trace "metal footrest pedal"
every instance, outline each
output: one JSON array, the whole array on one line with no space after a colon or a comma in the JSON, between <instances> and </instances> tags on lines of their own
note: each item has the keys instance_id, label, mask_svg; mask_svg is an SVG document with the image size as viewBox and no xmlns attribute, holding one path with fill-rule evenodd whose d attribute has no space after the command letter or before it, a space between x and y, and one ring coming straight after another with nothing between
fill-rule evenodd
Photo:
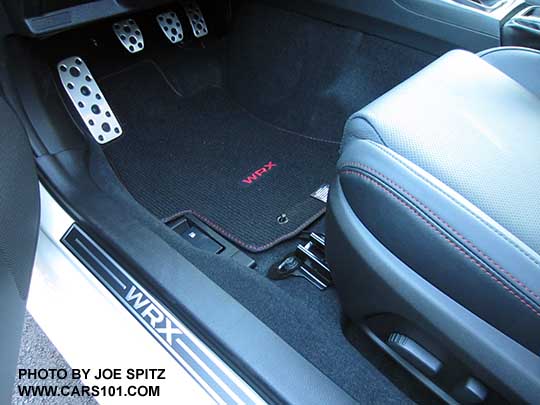
<instances>
[{"instance_id":1,"label":"metal footrest pedal","mask_svg":"<svg viewBox=\"0 0 540 405\"><path fill-rule=\"evenodd\" d=\"M58 63L57 68L62 84L65 90L88 130L94 139L101 144L105 144L122 135L122 129L104 96L84 61L79 57L73 57L67 58Z\"/></svg>"},{"instance_id":2,"label":"metal footrest pedal","mask_svg":"<svg viewBox=\"0 0 540 405\"><path fill-rule=\"evenodd\" d=\"M141 31L135 20L131 19L127 19L113 23L113 30L119 40L126 49L131 53L136 53L142 51L144 48L144 39Z\"/></svg>"},{"instance_id":3,"label":"metal footrest pedal","mask_svg":"<svg viewBox=\"0 0 540 405\"><path fill-rule=\"evenodd\" d=\"M162 31L168 39L168 40L174 44L182 41L184 37L183 30L181 23L176 13L171 11L170 11L157 15L156 19Z\"/></svg>"},{"instance_id":4,"label":"metal footrest pedal","mask_svg":"<svg viewBox=\"0 0 540 405\"><path fill-rule=\"evenodd\" d=\"M188 1L183 4L184 9L189 20L192 28L193 33L195 37L200 38L208 34L208 28L201 10L197 2L193 1Z\"/></svg>"},{"instance_id":5,"label":"metal footrest pedal","mask_svg":"<svg viewBox=\"0 0 540 405\"><path fill-rule=\"evenodd\" d=\"M304 245L300 244L298 245L294 254L290 255L270 269L268 273L269 278L275 280L281 280L292 276L304 278L321 290L324 290L333 285L332 275L325 258L325 238L319 234L311 233L309 237L309 241Z\"/></svg>"}]
</instances>

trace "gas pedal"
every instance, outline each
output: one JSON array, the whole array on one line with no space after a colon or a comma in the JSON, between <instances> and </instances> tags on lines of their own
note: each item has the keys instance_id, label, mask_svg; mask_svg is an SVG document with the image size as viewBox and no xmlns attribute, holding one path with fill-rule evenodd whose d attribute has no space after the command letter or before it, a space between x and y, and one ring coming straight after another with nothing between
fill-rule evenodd
<instances>
[{"instance_id":1,"label":"gas pedal","mask_svg":"<svg viewBox=\"0 0 540 405\"><path fill-rule=\"evenodd\" d=\"M184 37L183 30L181 23L176 13L171 11L170 11L160 14L156 18L158 23L161 29L165 35L173 44L178 43L182 41Z\"/></svg>"},{"instance_id":2,"label":"gas pedal","mask_svg":"<svg viewBox=\"0 0 540 405\"><path fill-rule=\"evenodd\" d=\"M200 38L208 34L208 29L204 17L200 8L196 1L188 1L183 4L184 9L189 20L192 28L193 33L195 37Z\"/></svg>"},{"instance_id":3,"label":"gas pedal","mask_svg":"<svg viewBox=\"0 0 540 405\"><path fill-rule=\"evenodd\" d=\"M100 144L104 144L113 140L122 135L123 131L104 96L84 61L79 57L74 56L63 60L58 63L57 67L61 81L68 95L93 138Z\"/></svg>"},{"instance_id":4,"label":"gas pedal","mask_svg":"<svg viewBox=\"0 0 540 405\"><path fill-rule=\"evenodd\" d=\"M125 48L131 53L141 52L144 48L144 39L142 33L135 20L131 19L119 21L113 24L113 30L117 37Z\"/></svg>"}]
</instances>

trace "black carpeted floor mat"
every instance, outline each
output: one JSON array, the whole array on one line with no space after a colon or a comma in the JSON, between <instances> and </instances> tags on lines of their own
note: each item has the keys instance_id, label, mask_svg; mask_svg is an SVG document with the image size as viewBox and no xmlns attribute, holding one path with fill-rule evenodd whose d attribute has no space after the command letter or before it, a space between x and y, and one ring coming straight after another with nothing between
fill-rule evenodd
<instances>
[{"instance_id":1,"label":"black carpeted floor mat","mask_svg":"<svg viewBox=\"0 0 540 405\"><path fill-rule=\"evenodd\" d=\"M159 217L169 216L178 201L196 198L203 208L209 204L200 194L204 187L209 198L221 205L221 198L245 176L267 158L281 165L285 172L273 172L281 178L263 177L257 188L269 183L294 195L285 198L299 198L299 188L292 190L293 177L281 180L282 176L295 176L294 170L306 170L298 186L302 189L304 181L323 182L326 166L331 176L344 123L348 116L408 77L433 59L430 55L372 36L253 2L246 2L237 11L234 24L225 38L216 38L212 29L203 46L192 43L173 48L157 30L154 39L145 29L146 51L134 55L123 52L118 43L111 44L111 52L103 54L103 44L109 34L100 39L101 48L90 47L85 53L79 40L69 52L58 46L60 57L77 53L84 58L97 78L103 77L147 58L155 61L139 64L99 82L126 132L119 141L104 148L117 173L134 196ZM294 239L252 256L258 264L257 270L249 269L230 259L197 249L173 232L155 224L153 218L126 194L102 160L100 150L91 171L98 184L132 211L136 218L154 231L273 330L297 351L361 403L409 403L407 396L420 403L437 403L432 396L364 337L355 335L355 331L343 324L340 304L335 290L318 291L305 280L295 278L274 282L264 276L269 267L294 249L299 240ZM150 279L160 280L162 288L174 289L177 274L155 270ZM249 206L253 213L251 224L243 217L246 233L264 226L257 206ZM337 142L314 142L271 126L266 123L324 140ZM262 203L276 204L276 198ZM224 207L221 215L230 215Z\"/></svg>"},{"instance_id":2,"label":"black carpeted floor mat","mask_svg":"<svg viewBox=\"0 0 540 405\"><path fill-rule=\"evenodd\" d=\"M122 182L139 202L163 221L168 221L186 212L191 212L229 239L251 252L262 251L297 233L324 213L325 204L310 196L322 185L330 182L339 147L333 142L317 140L276 127L260 120L232 100L223 88L211 87L186 98L173 88L156 65L150 62L144 62L101 80L100 84L124 129L124 135L106 147L105 151ZM286 215L286 221L277 221L281 215Z\"/></svg>"}]
</instances>

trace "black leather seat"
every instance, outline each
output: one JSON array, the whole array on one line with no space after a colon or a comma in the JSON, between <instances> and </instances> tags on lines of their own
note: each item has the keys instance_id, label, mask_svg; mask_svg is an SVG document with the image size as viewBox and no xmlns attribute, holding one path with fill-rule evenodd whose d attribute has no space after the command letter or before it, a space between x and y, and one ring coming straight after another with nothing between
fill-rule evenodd
<instances>
[{"instance_id":1,"label":"black leather seat","mask_svg":"<svg viewBox=\"0 0 540 405\"><path fill-rule=\"evenodd\" d=\"M540 52L522 48L498 48L476 55L463 51L452 51L351 117L346 125L337 178L330 192L327 232L328 256L345 312L357 323L370 330L383 346L388 334L402 328L432 352L459 364L460 372L474 376L509 399L527 400L540 398L540 229Z\"/></svg>"}]
</instances>

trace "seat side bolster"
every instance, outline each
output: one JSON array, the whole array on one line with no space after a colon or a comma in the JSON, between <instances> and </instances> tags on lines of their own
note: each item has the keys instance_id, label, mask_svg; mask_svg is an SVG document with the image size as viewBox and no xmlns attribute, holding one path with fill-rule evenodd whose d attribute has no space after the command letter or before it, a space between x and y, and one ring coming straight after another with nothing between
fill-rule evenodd
<instances>
[{"instance_id":1,"label":"seat side bolster","mask_svg":"<svg viewBox=\"0 0 540 405\"><path fill-rule=\"evenodd\" d=\"M461 196L416 166L377 143L368 140L354 139L345 145L338 167L339 179L348 202L363 223L390 251L425 278L454 299L478 315L532 350L540 352L540 345L530 332L532 326L540 329L540 257L520 241ZM505 305L509 310L503 312L498 310L499 305Z\"/></svg>"},{"instance_id":2,"label":"seat side bolster","mask_svg":"<svg viewBox=\"0 0 540 405\"><path fill-rule=\"evenodd\" d=\"M349 142L357 139L368 140L385 145L386 144L382 136L364 115L362 111L359 111L351 116L347 121L344 129L344 133L342 141L342 148Z\"/></svg>"}]
</instances>

